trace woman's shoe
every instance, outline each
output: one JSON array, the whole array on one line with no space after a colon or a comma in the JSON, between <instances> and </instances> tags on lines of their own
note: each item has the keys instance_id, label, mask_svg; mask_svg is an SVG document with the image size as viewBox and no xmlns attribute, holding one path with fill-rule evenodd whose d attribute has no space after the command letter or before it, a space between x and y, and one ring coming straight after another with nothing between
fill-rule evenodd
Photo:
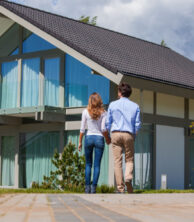
<instances>
[{"instance_id":1,"label":"woman's shoe","mask_svg":"<svg viewBox=\"0 0 194 222\"><path fill-rule=\"evenodd\" d=\"M92 194L96 193L96 186L94 186L92 185L91 189L91 193L94 193Z\"/></svg>"},{"instance_id":2,"label":"woman's shoe","mask_svg":"<svg viewBox=\"0 0 194 222\"><path fill-rule=\"evenodd\" d=\"M91 186L90 185L86 185L85 188L85 193L91 193Z\"/></svg>"}]
</instances>

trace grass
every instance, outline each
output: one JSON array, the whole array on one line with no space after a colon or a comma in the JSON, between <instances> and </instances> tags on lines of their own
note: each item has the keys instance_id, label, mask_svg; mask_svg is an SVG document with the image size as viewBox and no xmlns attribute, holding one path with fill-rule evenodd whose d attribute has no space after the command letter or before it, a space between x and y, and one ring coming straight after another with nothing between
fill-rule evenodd
<instances>
[{"instance_id":1,"label":"grass","mask_svg":"<svg viewBox=\"0 0 194 222\"><path fill-rule=\"evenodd\" d=\"M82 192L68 191L70 190L64 191L57 190L41 189L7 189L1 188L0 191L0 195L3 194L23 193L47 193L54 194L61 193L59 194L66 193L80 193ZM154 194L171 193L194 193L194 190L180 190L169 189L165 190L134 190L134 194ZM114 193L115 189L114 187L109 187L105 185L104 185L97 187L97 193Z\"/></svg>"},{"instance_id":2,"label":"grass","mask_svg":"<svg viewBox=\"0 0 194 222\"><path fill-rule=\"evenodd\" d=\"M5 194L20 193L71 193L73 192L65 191L55 190L39 189L7 189L1 188L0 190L0 194Z\"/></svg>"},{"instance_id":3,"label":"grass","mask_svg":"<svg viewBox=\"0 0 194 222\"><path fill-rule=\"evenodd\" d=\"M143 193L144 194L149 194L160 193L158 194L163 193L194 193L194 188L193 190L189 189L191 190L180 190L172 189L168 189L166 190L135 190L134 193L139 194Z\"/></svg>"}]
</instances>

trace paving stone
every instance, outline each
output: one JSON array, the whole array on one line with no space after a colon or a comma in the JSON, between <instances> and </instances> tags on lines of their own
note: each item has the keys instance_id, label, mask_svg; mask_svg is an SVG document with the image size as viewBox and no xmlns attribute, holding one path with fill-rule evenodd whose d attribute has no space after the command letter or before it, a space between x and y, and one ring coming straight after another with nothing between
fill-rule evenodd
<instances>
[{"instance_id":1,"label":"paving stone","mask_svg":"<svg viewBox=\"0 0 194 222\"><path fill-rule=\"evenodd\" d=\"M194 194L135 194L131 195L99 194L92 195L78 194L16 194L12 195L9 194L0 196L0 222L81 222L102 222L106 221L111 222L138 222L170 222L174 221L179 222L194 222Z\"/></svg>"},{"instance_id":2,"label":"paving stone","mask_svg":"<svg viewBox=\"0 0 194 222\"><path fill-rule=\"evenodd\" d=\"M69 194L67 195L49 195L49 198L51 205L53 208L56 216L55 216L56 221L58 222L58 216L59 212L56 210L60 208L60 212L61 214L62 212L65 216L69 210L69 213L75 216L76 217L72 217L70 221L77 221L96 222L118 221L123 222L135 222L137 221L128 217L117 213L106 209L98 205L85 200L81 197ZM61 203L64 204L64 209L62 208ZM63 219L66 219L66 217L63 217Z\"/></svg>"}]
</instances>

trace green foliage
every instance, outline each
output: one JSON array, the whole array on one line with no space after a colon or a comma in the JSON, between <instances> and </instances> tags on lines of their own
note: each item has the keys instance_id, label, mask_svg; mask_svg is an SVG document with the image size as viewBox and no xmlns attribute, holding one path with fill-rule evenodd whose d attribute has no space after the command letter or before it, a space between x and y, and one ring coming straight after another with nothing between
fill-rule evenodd
<instances>
[{"instance_id":1,"label":"green foliage","mask_svg":"<svg viewBox=\"0 0 194 222\"><path fill-rule=\"evenodd\" d=\"M55 165L56 169L55 171L51 171L49 177L44 176L44 181L43 181L41 186L39 186L35 183L32 184L32 188L52 189L57 190L67 190L75 192L80 192L84 191L85 181L85 157L83 156L79 156L78 152L76 150L76 146L71 143L69 143L64 149L61 155L57 152L55 152L52 162Z\"/></svg>"},{"instance_id":2,"label":"green foliage","mask_svg":"<svg viewBox=\"0 0 194 222\"><path fill-rule=\"evenodd\" d=\"M167 47L167 45L163 39L161 42L161 46Z\"/></svg>"},{"instance_id":3,"label":"green foliage","mask_svg":"<svg viewBox=\"0 0 194 222\"><path fill-rule=\"evenodd\" d=\"M113 186L109 187L108 185L104 185L104 184L100 186L97 186L96 192L99 193L114 193L115 191L115 187Z\"/></svg>"},{"instance_id":4,"label":"green foliage","mask_svg":"<svg viewBox=\"0 0 194 222\"><path fill-rule=\"evenodd\" d=\"M91 16L86 16L82 15L79 19L79 21L84 22L82 23L90 24L96 26L97 22L97 16L95 16L91 18L89 17Z\"/></svg>"}]
</instances>

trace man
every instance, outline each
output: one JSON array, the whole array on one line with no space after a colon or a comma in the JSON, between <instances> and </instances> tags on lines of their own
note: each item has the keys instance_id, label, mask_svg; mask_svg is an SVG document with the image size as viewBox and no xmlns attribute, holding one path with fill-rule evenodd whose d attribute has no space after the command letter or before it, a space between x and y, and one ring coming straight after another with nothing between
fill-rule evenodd
<instances>
[{"instance_id":1,"label":"man","mask_svg":"<svg viewBox=\"0 0 194 222\"><path fill-rule=\"evenodd\" d=\"M118 95L119 99L111 103L110 103L106 120L106 127L111 133L111 138L114 160L114 169L116 180L117 185L117 189L119 193L124 193L126 184L128 193L133 193L132 181L133 177L134 153L134 140L137 133L141 126L140 115L140 110L138 105L127 98L129 98L132 92L131 87L126 83L121 83L118 87ZM123 180L122 159L122 155L124 149L125 155L125 185Z\"/></svg>"}]
</instances>

